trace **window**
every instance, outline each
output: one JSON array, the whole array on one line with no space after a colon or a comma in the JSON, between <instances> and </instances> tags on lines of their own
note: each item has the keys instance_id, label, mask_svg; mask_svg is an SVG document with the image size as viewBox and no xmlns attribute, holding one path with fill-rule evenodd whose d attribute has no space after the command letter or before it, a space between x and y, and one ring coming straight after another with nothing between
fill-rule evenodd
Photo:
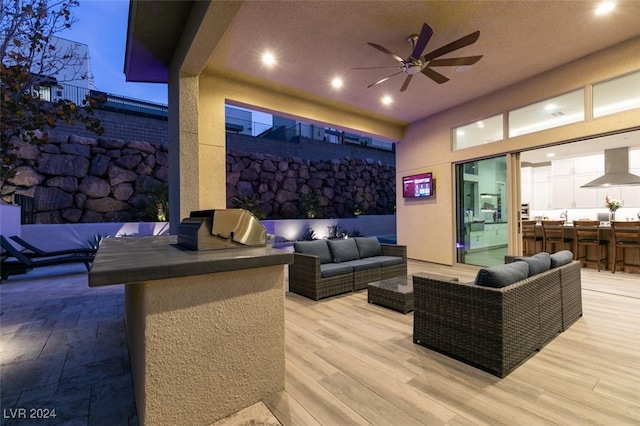
<instances>
[{"instance_id":1,"label":"window","mask_svg":"<svg viewBox=\"0 0 640 426\"><path fill-rule=\"evenodd\" d=\"M453 129L453 151L476 146L502 140L503 138L503 115L502 114L477 121L473 123L458 127Z\"/></svg>"},{"instance_id":2,"label":"window","mask_svg":"<svg viewBox=\"0 0 640 426\"><path fill-rule=\"evenodd\" d=\"M617 78L593 85L593 117L595 118L640 107L640 70Z\"/></svg>"},{"instance_id":3,"label":"window","mask_svg":"<svg viewBox=\"0 0 640 426\"><path fill-rule=\"evenodd\" d=\"M509 112L509 137L519 136L572 123L583 121L585 117L584 98L584 89L580 89L575 91L524 107Z\"/></svg>"}]
</instances>

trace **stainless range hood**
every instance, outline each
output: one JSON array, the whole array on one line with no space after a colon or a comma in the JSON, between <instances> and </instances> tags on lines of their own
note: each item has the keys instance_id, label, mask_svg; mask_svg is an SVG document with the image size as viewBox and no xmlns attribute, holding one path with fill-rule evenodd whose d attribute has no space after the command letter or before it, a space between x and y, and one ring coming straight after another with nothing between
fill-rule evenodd
<instances>
[{"instance_id":1,"label":"stainless range hood","mask_svg":"<svg viewBox=\"0 0 640 426\"><path fill-rule=\"evenodd\" d=\"M628 153L630 148L624 147L622 148L608 149L604 151L605 171L604 175L581 186L581 188L596 188L620 186L640 185L640 176L635 175L628 172L629 168Z\"/></svg>"}]
</instances>

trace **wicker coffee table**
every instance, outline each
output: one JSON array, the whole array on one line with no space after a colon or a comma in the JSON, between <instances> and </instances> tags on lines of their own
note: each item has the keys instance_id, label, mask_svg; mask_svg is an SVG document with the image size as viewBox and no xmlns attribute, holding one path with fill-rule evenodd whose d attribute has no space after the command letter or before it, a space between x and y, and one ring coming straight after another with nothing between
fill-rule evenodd
<instances>
[{"instance_id":1,"label":"wicker coffee table","mask_svg":"<svg viewBox=\"0 0 640 426\"><path fill-rule=\"evenodd\" d=\"M375 304L401 312L406 314L414 309L413 296L413 275L403 276L390 278L374 282L368 284L368 301Z\"/></svg>"}]
</instances>

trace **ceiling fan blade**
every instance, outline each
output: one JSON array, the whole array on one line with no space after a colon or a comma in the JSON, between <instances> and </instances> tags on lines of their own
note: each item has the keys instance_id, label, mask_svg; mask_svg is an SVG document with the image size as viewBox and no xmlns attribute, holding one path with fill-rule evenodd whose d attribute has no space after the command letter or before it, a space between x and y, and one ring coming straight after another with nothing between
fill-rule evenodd
<instances>
[{"instance_id":1,"label":"ceiling fan blade","mask_svg":"<svg viewBox=\"0 0 640 426\"><path fill-rule=\"evenodd\" d=\"M482 57L482 55L476 56L453 58L449 58L437 59L430 60L428 64L430 67L439 66L457 66L472 65L479 61Z\"/></svg>"},{"instance_id":2,"label":"ceiling fan blade","mask_svg":"<svg viewBox=\"0 0 640 426\"><path fill-rule=\"evenodd\" d=\"M441 84L445 83L446 82L450 79L441 74L431 69L427 66L421 72L428 77L435 81L436 83Z\"/></svg>"},{"instance_id":3,"label":"ceiling fan blade","mask_svg":"<svg viewBox=\"0 0 640 426\"><path fill-rule=\"evenodd\" d=\"M400 66L388 66L384 67L357 67L349 68L354 70L359 69L401 69L404 67Z\"/></svg>"},{"instance_id":4,"label":"ceiling fan blade","mask_svg":"<svg viewBox=\"0 0 640 426\"><path fill-rule=\"evenodd\" d=\"M419 59L433 34L433 31L431 27L424 22L421 32L412 52L412 58Z\"/></svg>"},{"instance_id":5,"label":"ceiling fan blade","mask_svg":"<svg viewBox=\"0 0 640 426\"><path fill-rule=\"evenodd\" d=\"M413 76L414 75L408 74L400 90L400 92L404 92L408 87L411 80Z\"/></svg>"},{"instance_id":6,"label":"ceiling fan blade","mask_svg":"<svg viewBox=\"0 0 640 426\"><path fill-rule=\"evenodd\" d=\"M431 52L425 55L422 59L424 61L428 61L451 52L472 44L476 42L479 37L480 31L477 31L466 36L454 41Z\"/></svg>"},{"instance_id":7,"label":"ceiling fan blade","mask_svg":"<svg viewBox=\"0 0 640 426\"><path fill-rule=\"evenodd\" d=\"M404 64L404 60L399 56L390 51L382 46L379 45L374 43L367 43L371 46L388 55L395 59L395 60Z\"/></svg>"},{"instance_id":8,"label":"ceiling fan blade","mask_svg":"<svg viewBox=\"0 0 640 426\"><path fill-rule=\"evenodd\" d=\"M391 75L381 79L367 86L367 88L377 85L389 79L390 78L403 72L404 71L400 71Z\"/></svg>"}]
</instances>

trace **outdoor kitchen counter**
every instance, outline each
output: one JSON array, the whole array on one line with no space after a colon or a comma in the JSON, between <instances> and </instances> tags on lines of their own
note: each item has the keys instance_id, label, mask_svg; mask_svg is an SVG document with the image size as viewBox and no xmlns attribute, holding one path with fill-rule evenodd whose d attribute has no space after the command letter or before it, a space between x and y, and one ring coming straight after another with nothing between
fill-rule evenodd
<instances>
[{"instance_id":1,"label":"outdoor kitchen counter","mask_svg":"<svg viewBox=\"0 0 640 426\"><path fill-rule=\"evenodd\" d=\"M192 251L179 246L175 236L108 238L101 244L89 276L89 285L93 287L125 283L125 322L139 423L148 425L173 424L210 424L284 389L285 377L284 311L285 283L285 265L293 262L293 253L265 247L248 247L201 251Z\"/></svg>"},{"instance_id":2,"label":"outdoor kitchen counter","mask_svg":"<svg viewBox=\"0 0 640 426\"><path fill-rule=\"evenodd\" d=\"M293 263L293 254L282 250L265 247L247 247L213 250L193 251L177 244L177 236L172 235L164 236L124 237L103 239L89 274L89 286L94 287L108 285L136 283L137 282L197 275Z\"/></svg>"}]
</instances>

